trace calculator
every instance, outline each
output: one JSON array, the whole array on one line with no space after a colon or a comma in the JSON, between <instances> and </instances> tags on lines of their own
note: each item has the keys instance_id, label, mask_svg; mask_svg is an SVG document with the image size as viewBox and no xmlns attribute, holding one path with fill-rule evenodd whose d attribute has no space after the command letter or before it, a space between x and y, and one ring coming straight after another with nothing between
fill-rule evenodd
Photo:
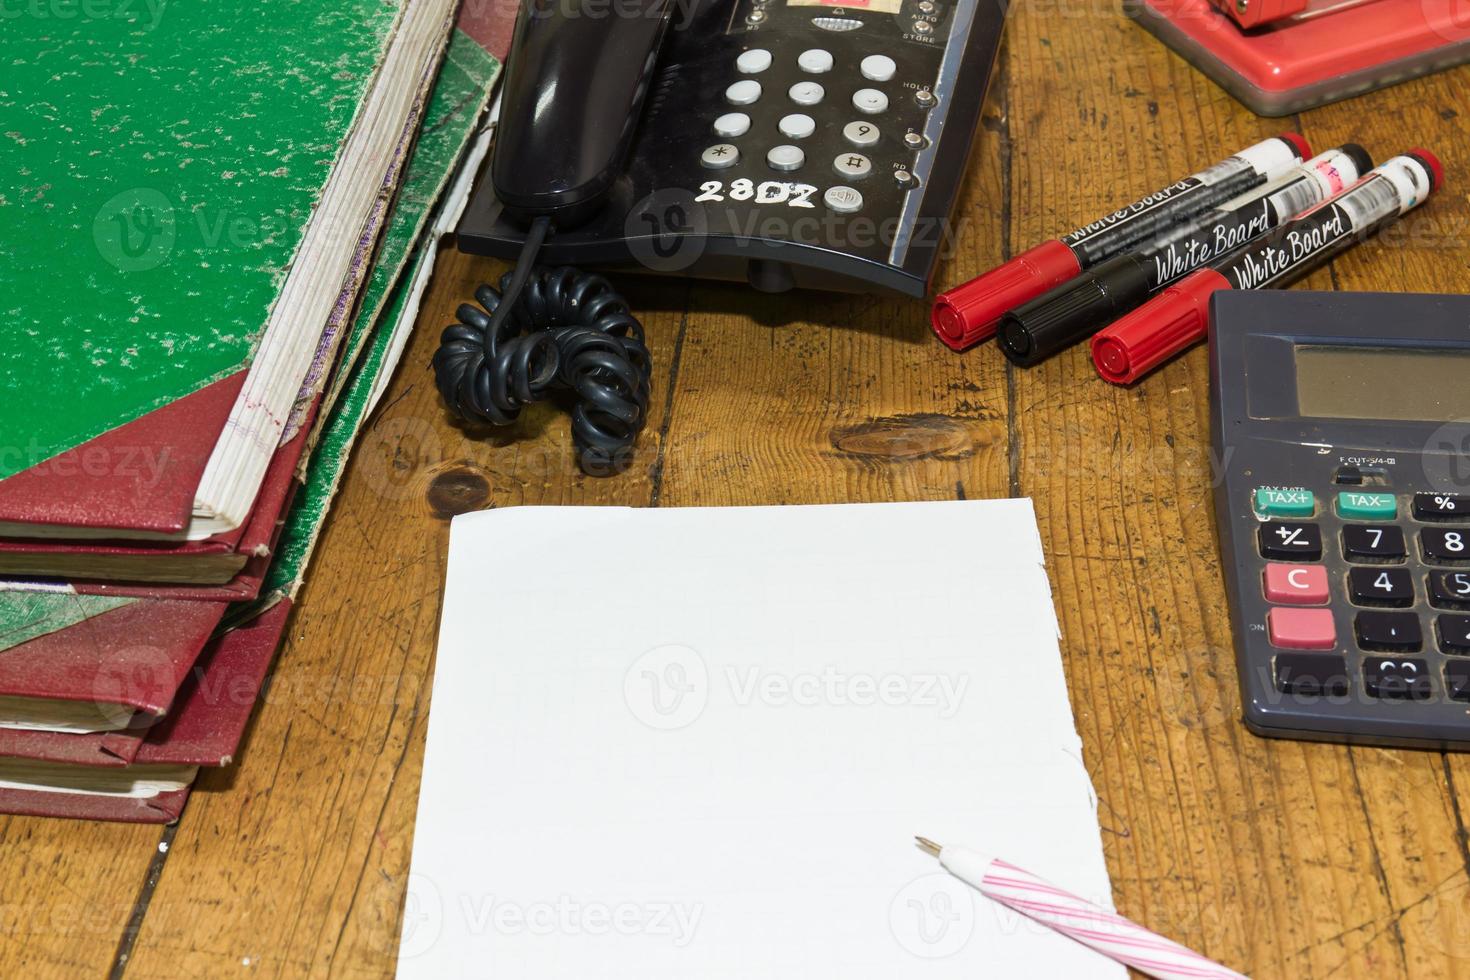
<instances>
[{"instance_id":1,"label":"calculator","mask_svg":"<svg viewBox=\"0 0 1470 980\"><path fill-rule=\"evenodd\" d=\"M1213 501L1234 631L1244 721L1257 735L1442 749L1470 746L1470 297L1322 292L1224 290L1213 295L1210 314L1212 444L1218 469Z\"/></svg>"}]
</instances>

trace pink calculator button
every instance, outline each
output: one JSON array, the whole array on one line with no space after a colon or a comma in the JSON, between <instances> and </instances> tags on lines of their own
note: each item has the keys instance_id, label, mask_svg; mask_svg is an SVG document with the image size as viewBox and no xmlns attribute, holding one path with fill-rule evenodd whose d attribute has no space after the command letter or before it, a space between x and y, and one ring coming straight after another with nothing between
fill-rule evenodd
<instances>
[{"instance_id":1,"label":"pink calculator button","mask_svg":"<svg viewBox=\"0 0 1470 980\"><path fill-rule=\"evenodd\" d=\"M1292 649L1329 649L1335 646L1336 639L1334 618L1331 609L1271 608L1267 615L1270 642L1274 647Z\"/></svg>"},{"instance_id":2,"label":"pink calculator button","mask_svg":"<svg viewBox=\"0 0 1470 980\"><path fill-rule=\"evenodd\" d=\"M1293 564L1271 563L1265 567L1263 579L1265 597L1269 602L1298 605L1325 605L1329 599L1329 586L1327 572L1324 567Z\"/></svg>"}]
</instances>

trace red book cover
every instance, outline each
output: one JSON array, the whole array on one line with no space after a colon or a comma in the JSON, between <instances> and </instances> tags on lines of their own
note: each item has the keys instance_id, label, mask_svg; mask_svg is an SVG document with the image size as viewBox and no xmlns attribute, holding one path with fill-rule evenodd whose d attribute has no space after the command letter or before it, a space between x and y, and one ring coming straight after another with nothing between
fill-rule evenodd
<instances>
[{"instance_id":1,"label":"red book cover","mask_svg":"<svg viewBox=\"0 0 1470 980\"><path fill-rule=\"evenodd\" d=\"M180 695L174 712L136 741L132 762L138 766L224 766L233 760L288 620L293 603L285 599L250 622L213 640ZM0 788L0 813L164 824L177 819L190 790L186 788L143 799L95 794ZM28 757L45 761L71 763L81 760L42 752ZM88 740L97 758L107 755L99 737L80 736Z\"/></svg>"}]
</instances>

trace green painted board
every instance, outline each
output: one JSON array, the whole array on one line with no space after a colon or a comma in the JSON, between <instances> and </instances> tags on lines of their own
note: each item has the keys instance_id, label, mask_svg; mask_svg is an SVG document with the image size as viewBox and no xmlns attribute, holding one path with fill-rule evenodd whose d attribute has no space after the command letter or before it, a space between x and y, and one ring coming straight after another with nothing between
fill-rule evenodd
<instances>
[{"instance_id":1,"label":"green painted board","mask_svg":"<svg viewBox=\"0 0 1470 980\"><path fill-rule=\"evenodd\" d=\"M110 3L87 0L0 0L0 354L0 480L117 427L247 365L338 152L383 55L399 10L399 0L257 0L243 4L188 0Z\"/></svg>"}]
</instances>

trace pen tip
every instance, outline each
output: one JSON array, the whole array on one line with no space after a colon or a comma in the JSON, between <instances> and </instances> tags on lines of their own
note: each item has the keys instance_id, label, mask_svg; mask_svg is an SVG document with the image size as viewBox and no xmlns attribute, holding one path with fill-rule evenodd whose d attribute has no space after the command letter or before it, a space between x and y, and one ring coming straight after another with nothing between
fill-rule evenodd
<instances>
[{"instance_id":1,"label":"pen tip","mask_svg":"<svg viewBox=\"0 0 1470 980\"><path fill-rule=\"evenodd\" d=\"M924 850L937 857L940 853L942 849L940 845L933 841L921 836L916 835L915 839L918 845Z\"/></svg>"}]
</instances>

